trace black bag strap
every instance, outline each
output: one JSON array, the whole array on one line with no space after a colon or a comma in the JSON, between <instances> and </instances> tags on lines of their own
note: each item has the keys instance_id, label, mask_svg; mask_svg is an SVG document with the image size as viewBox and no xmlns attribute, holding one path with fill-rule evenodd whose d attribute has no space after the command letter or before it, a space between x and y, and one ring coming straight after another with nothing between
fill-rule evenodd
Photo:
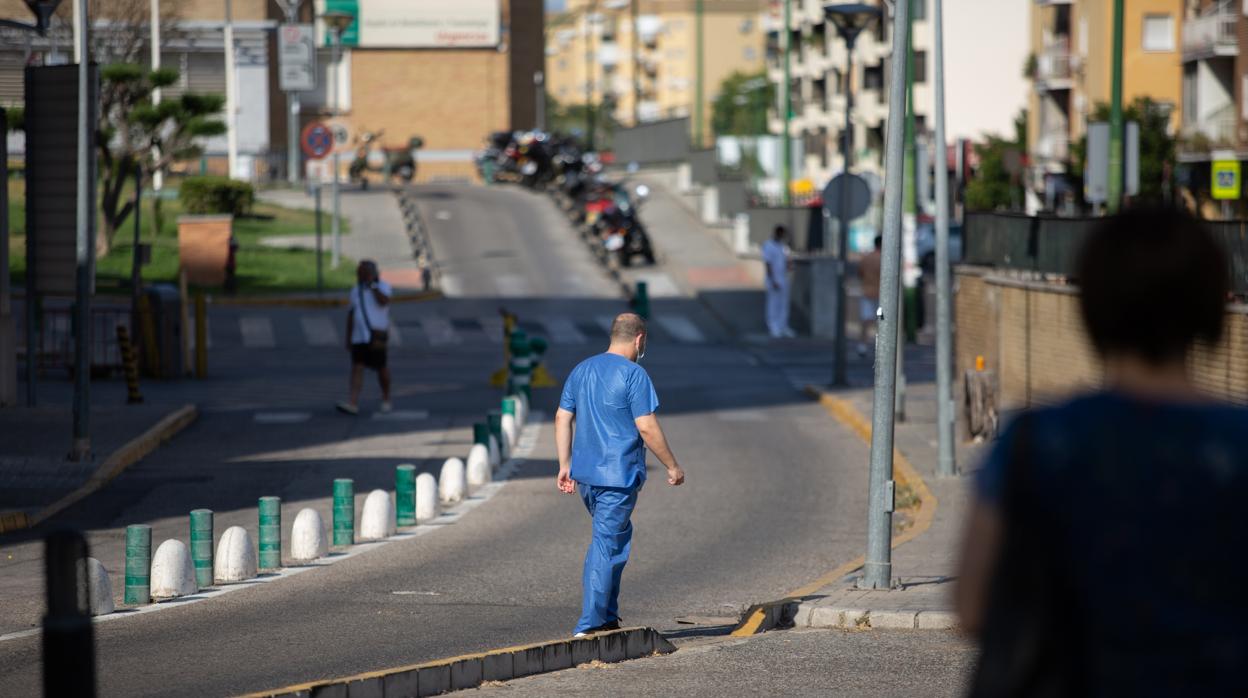
<instances>
[{"instance_id":1,"label":"black bag strap","mask_svg":"<svg viewBox=\"0 0 1248 698\"><path fill-rule=\"evenodd\" d=\"M364 297L364 286L361 284L356 287L359 292L360 310L366 328L370 335L373 331L370 323L366 306L366 301Z\"/></svg>"}]
</instances>

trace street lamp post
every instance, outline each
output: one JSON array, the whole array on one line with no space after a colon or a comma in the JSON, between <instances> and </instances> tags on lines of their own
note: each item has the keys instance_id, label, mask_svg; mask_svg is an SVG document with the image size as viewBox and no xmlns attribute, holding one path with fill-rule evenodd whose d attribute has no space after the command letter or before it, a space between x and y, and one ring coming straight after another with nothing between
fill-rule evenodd
<instances>
[{"instance_id":1,"label":"street lamp post","mask_svg":"<svg viewBox=\"0 0 1248 698\"><path fill-rule=\"evenodd\" d=\"M354 14L342 11L331 11L323 14L322 19L331 33L331 62L333 74L330 82L331 86L330 107L331 115L338 116L338 88L342 34L355 19ZM340 229L340 155L338 146L335 142L332 157L332 172L331 187L332 209L331 232L332 237L331 252L331 268L338 269L341 254Z\"/></svg>"},{"instance_id":2,"label":"street lamp post","mask_svg":"<svg viewBox=\"0 0 1248 698\"><path fill-rule=\"evenodd\" d=\"M872 22L880 17L881 11L878 7L861 3L828 5L824 6L825 16L836 26L839 36L846 42L847 66L844 76L845 110L845 125L842 144L842 153L844 161L839 216L836 311L837 323L835 331L833 385L848 386L846 366L847 362L846 314L847 306L845 295L846 287L849 226L849 180L853 159L853 127L852 123L853 95L852 90L853 68L853 53L858 36Z\"/></svg>"}]
</instances>

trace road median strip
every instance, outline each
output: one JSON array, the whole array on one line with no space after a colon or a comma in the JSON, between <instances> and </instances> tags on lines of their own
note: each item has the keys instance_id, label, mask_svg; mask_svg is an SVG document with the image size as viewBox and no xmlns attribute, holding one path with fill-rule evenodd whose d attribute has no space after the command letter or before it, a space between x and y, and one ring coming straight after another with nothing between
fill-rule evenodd
<instances>
[{"instance_id":1,"label":"road median strip","mask_svg":"<svg viewBox=\"0 0 1248 698\"><path fill-rule=\"evenodd\" d=\"M865 556L858 556L804 586L792 591L782 599L755 605L743 615L742 621L730 634L739 637L754 635L773 629L800 625L804 627L902 627L918 629L943 629L955 625L952 615L942 611L872 611L868 609L844 609L819 606L806 598L860 569L865 563ZM938 502L917 470L899 450L894 449L895 478L901 488L909 488L914 493L913 524L892 539L893 549L920 536L931 527ZM804 393L818 401L835 420L870 445L872 427L865 417L848 401L829 394L813 386L806 386ZM878 624L872 624L873 613ZM911 624L905 624L907 613Z\"/></svg>"},{"instance_id":2,"label":"road median strip","mask_svg":"<svg viewBox=\"0 0 1248 698\"><path fill-rule=\"evenodd\" d=\"M241 698L319 698L331 696L375 696L379 698L430 696L452 691L476 688L486 681L502 681L566 669L596 661L610 663L675 652L676 648L653 628L639 627L598 633L581 638L569 638L505 648L417 664L378 670L350 676L311 682L248 694Z\"/></svg>"}]
</instances>

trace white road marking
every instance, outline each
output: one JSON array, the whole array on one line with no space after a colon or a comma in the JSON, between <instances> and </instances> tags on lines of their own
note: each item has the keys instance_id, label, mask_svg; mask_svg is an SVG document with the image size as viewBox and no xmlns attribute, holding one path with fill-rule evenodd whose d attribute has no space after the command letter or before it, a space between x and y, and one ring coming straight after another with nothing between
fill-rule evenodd
<instances>
[{"instance_id":1,"label":"white road marking","mask_svg":"<svg viewBox=\"0 0 1248 698\"><path fill-rule=\"evenodd\" d=\"M387 413L376 412L372 414L371 419L381 421L418 421L428 419L430 413L426 410L397 410Z\"/></svg>"},{"instance_id":2,"label":"white road marking","mask_svg":"<svg viewBox=\"0 0 1248 698\"><path fill-rule=\"evenodd\" d=\"M542 316L537 319L545 330L550 341L562 344L584 344L587 340L586 336L579 331L571 320L565 317Z\"/></svg>"},{"instance_id":3,"label":"white road marking","mask_svg":"<svg viewBox=\"0 0 1248 698\"><path fill-rule=\"evenodd\" d=\"M340 342L336 327L330 317L323 315L314 315L300 317L303 333L307 344L311 346L337 346Z\"/></svg>"},{"instance_id":4,"label":"white road marking","mask_svg":"<svg viewBox=\"0 0 1248 698\"><path fill-rule=\"evenodd\" d=\"M440 346L460 343L460 339L449 320L435 316L424 316L419 321L422 329L431 345Z\"/></svg>"},{"instance_id":5,"label":"white road marking","mask_svg":"<svg viewBox=\"0 0 1248 698\"><path fill-rule=\"evenodd\" d=\"M269 317L253 315L249 316L243 316L238 319L244 347L251 348L274 348L276 344L272 323Z\"/></svg>"},{"instance_id":6,"label":"white road marking","mask_svg":"<svg viewBox=\"0 0 1248 698\"><path fill-rule=\"evenodd\" d=\"M258 412L253 415L253 421L258 424L295 424L305 422L311 418L311 414L307 412Z\"/></svg>"},{"instance_id":7,"label":"white road marking","mask_svg":"<svg viewBox=\"0 0 1248 698\"><path fill-rule=\"evenodd\" d=\"M686 316L658 316L655 321L679 341L686 343L704 343L706 339L702 332Z\"/></svg>"}]
</instances>

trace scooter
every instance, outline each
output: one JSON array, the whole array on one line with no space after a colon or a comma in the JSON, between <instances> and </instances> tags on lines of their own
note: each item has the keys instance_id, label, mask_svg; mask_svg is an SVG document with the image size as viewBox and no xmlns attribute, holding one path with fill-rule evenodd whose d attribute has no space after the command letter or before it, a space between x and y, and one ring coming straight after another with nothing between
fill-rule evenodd
<instances>
[{"instance_id":1,"label":"scooter","mask_svg":"<svg viewBox=\"0 0 1248 698\"><path fill-rule=\"evenodd\" d=\"M416 151L423 146L423 139L418 136L410 137L407 148L397 147L386 148L380 145L380 140L385 130L374 132L365 131L359 137L360 144L349 168L349 179L360 184L363 189L367 189L369 185L368 172L379 172L386 181L396 176L405 183L411 183L416 175L417 167Z\"/></svg>"}]
</instances>

